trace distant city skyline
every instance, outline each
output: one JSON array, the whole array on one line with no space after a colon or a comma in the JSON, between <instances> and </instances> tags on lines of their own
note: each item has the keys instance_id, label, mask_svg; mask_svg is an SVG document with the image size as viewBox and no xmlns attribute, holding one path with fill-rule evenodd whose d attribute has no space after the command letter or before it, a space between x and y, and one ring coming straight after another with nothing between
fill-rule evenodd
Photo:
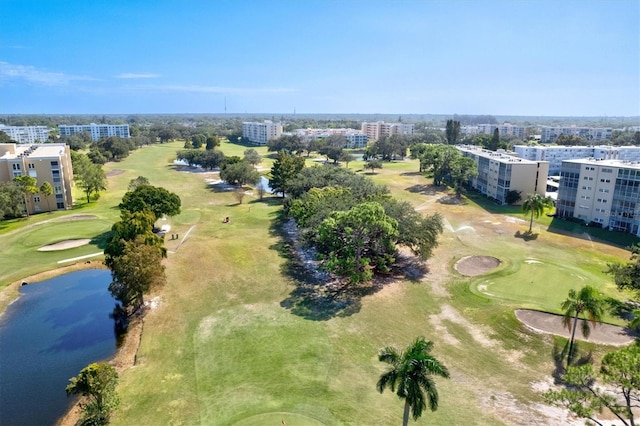
<instances>
[{"instance_id":1,"label":"distant city skyline","mask_svg":"<svg viewBox=\"0 0 640 426\"><path fill-rule=\"evenodd\" d=\"M142 0L125 2L68 0L64 1L0 0L0 114L146 114L161 113L348 114L483 114L517 116L640 116L640 2L636 0L478 1L286 0L256 1Z\"/></svg>"}]
</instances>

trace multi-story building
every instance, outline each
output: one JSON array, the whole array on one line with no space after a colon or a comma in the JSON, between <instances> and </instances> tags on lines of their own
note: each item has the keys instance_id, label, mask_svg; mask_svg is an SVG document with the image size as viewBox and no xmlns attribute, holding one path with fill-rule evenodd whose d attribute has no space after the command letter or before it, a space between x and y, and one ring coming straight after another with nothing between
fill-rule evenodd
<instances>
[{"instance_id":1,"label":"multi-story building","mask_svg":"<svg viewBox=\"0 0 640 426\"><path fill-rule=\"evenodd\" d=\"M347 128L327 128L323 129L311 128L305 129L296 129L295 134L299 136L304 140L306 140L326 138L332 135L341 135L345 137L347 141L345 148L366 148L368 140L367 135L363 132L358 130Z\"/></svg>"},{"instance_id":2,"label":"multi-story building","mask_svg":"<svg viewBox=\"0 0 640 426\"><path fill-rule=\"evenodd\" d=\"M37 186L40 187L45 181L50 183L53 189L53 194L48 197L40 193L29 196L25 206L29 214L46 211L71 208L73 204L72 192L73 178L73 171L69 146L61 143L48 143L46 144L0 144L0 182L8 182L19 176L28 175L37 179Z\"/></svg>"},{"instance_id":3,"label":"multi-story building","mask_svg":"<svg viewBox=\"0 0 640 426\"><path fill-rule=\"evenodd\" d=\"M508 155L502 151L492 151L483 149L477 146L465 145L456 145L464 156L474 159L478 167L478 175L470 181L471 186L487 196L502 204L506 204L509 191L514 190L520 192L523 199L530 194L536 194L545 195L549 163L545 161L532 161Z\"/></svg>"},{"instance_id":4,"label":"multi-story building","mask_svg":"<svg viewBox=\"0 0 640 426\"><path fill-rule=\"evenodd\" d=\"M587 223L596 223L607 229L625 232L640 236L640 169L640 162L636 161L606 160L590 159L565 160L562 164L561 177L556 206L556 212L559 217L580 219Z\"/></svg>"},{"instance_id":5,"label":"multi-story building","mask_svg":"<svg viewBox=\"0 0 640 426\"><path fill-rule=\"evenodd\" d=\"M114 136L122 138L130 138L129 124L114 125L108 124L97 124L93 123L88 125L59 125L59 136L70 136L77 133L85 132L90 134L93 141L96 141L102 138Z\"/></svg>"},{"instance_id":6,"label":"multi-story building","mask_svg":"<svg viewBox=\"0 0 640 426\"><path fill-rule=\"evenodd\" d=\"M8 135L11 139L13 141L20 143L28 143L45 142L47 141L50 130L47 126L8 126L0 124L0 130Z\"/></svg>"},{"instance_id":7,"label":"multi-story building","mask_svg":"<svg viewBox=\"0 0 640 426\"><path fill-rule=\"evenodd\" d=\"M523 126L517 126L507 123L505 123L500 125L496 124L482 124L478 125L479 133L489 134L493 134L496 128L498 130L500 135L512 135L522 140L525 140L527 136L527 127Z\"/></svg>"},{"instance_id":8,"label":"multi-story building","mask_svg":"<svg viewBox=\"0 0 640 426\"><path fill-rule=\"evenodd\" d=\"M361 131L367 135L368 140L373 141L378 140L381 136L402 135L414 135L414 124L396 123L386 123L383 121L379 121L374 123L363 122L361 126Z\"/></svg>"},{"instance_id":9,"label":"multi-story building","mask_svg":"<svg viewBox=\"0 0 640 426\"><path fill-rule=\"evenodd\" d=\"M513 151L521 158L536 161L549 161L549 175L559 175L562 167L562 162L566 160L586 158L594 158L599 160L606 159L613 159L633 161L640 161L640 147L636 146L574 146L538 146L516 145Z\"/></svg>"},{"instance_id":10,"label":"multi-story building","mask_svg":"<svg viewBox=\"0 0 640 426\"><path fill-rule=\"evenodd\" d=\"M562 135L579 137L591 141L605 141L611 139L612 132L612 128L601 128L581 127L571 126L567 127L557 126L559 127L542 126L541 133L541 142L546 143L554 142L558 137Z\"/></svg>"},{"instance_id":11,"label":"multi-story building","mask_svg":"<svg viewBox=\"0 0 640 426\"><path fill-rule=\"evenodd\" d=\"M271 121L267 120L261 123L257 122L243 122L243 137L247 139L254 144L259 145L266 145L269 140L276 139L282 135L282 123L274 123Z\"/></svg>"}]
</instances>

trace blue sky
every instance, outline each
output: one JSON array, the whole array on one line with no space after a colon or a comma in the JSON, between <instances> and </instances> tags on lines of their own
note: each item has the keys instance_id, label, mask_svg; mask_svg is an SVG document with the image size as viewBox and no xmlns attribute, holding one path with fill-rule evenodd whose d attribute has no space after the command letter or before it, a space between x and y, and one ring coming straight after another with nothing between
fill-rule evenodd
<instances>
[{"instance_id":1,"label":"blue sky","mask_svg":"<svg viewBox=\"0 0 640 426\"><path fill-rule=\"evenodd\" d=\"M468 1L369 1L257 0L250 1L142 0L0 0L0 113L107 113L222 113L226 104L228 113L306 113L491 114L500 115L625 116L640 115L640 0Z\"/></svg>"}]
</instances>

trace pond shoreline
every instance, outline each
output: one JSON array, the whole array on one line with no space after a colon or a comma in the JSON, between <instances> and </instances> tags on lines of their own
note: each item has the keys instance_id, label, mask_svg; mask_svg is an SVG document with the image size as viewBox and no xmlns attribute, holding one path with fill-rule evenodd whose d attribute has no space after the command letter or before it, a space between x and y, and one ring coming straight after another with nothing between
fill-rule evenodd
<instances>
[{"instance_id":1,"label":"pond shoreline","mask_svg":"<svg viewBox=\"0 0 640 426\"><path fill-rule=\"evenodd\" d=\"M64 266L34 274L12 283L0 290L0 316L4 315L8 307L20 298L19 290L24 282L34 285L45 280L72 272L89 269L108 269L102 261L87 261ZM142 334L145 310L141 314L137 315L132 318L125 336L121 345L110 358L103 360L114 366L119 373L131 367L135 364L136 357ZM74 426L80 418L82 413L79 405L82 399L77 399L68 409L61 418L57 420L56 425L63 426Z\"/></svg>"}]
</instances>

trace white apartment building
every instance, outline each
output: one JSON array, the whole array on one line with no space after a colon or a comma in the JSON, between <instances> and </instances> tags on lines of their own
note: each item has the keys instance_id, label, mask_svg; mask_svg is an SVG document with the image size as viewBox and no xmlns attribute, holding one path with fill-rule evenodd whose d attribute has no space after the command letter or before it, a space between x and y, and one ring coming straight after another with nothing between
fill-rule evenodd
<instances>
[{"instance_id":1,"label":"white apartment building","mask_svg":"<svg viewBox=\"0 0 640 426\"><path fill-rule=\"evenodd\" d=\"M477 146L467 145L456 145L457 149L465 156L473 159L478 167L478 175L470 181L472 187L478 190L483 194L505 205L508 192L512 190L520 191L523 200L527 195L537 193L545 197L549 163L545 161L532 161L508 155L501 151L497 152L483 149Z\"/></svg>"},{"instance_id":2,"label":"white apartment building","mask_svg":"<svg viewBox=\"0 0 640 426\"><path fill-rule=\"evenodd\" d=\"M506 123L500 125L498 124L481 124L477 125L478 131L477 133L488 134L493 134L496 128L498 129L500 135L513 135L522 140L526 140L527 133L527 127L523 126L518 126Z\"/></svg>"},{"instance_id":3,"label":"white apartment building","mask_svg":"<svg viewBox=\"0 0 640 426\"><path fill-rule=\"evenodd\" d=\"M383 121L379 121L374 123L363 122L361 126L361 131L367 135L368 140L374 141L383 136L400 135L414 135L414 124L396 123L386 123Z\"/></svg>"},{"instance_id":4,"label":"white apartment building","mask_svg":"<svg viewBox=\"0 0 640 426\"><path fill-rule=\"evenodd\" d=\"M324 129L310 128L298 129L294 133L306 141L313 139L317 139L326 138L332 135L343 135L347 140L346 148L364 148L367 146L368 138L364 132L358 130L347 128L326 128Z\"/></svg>"},{"instance_id":5,"label":"white apartment building","mask_svg":"<svg viewBox=\"0 0 640 426\"><path fill-rule=\"evenodd\" d=\"M63 143L49 143L45 144L0 144L0 182L9 182L19 176L28 175L37 179L38 188L46 181L53 186L53 194L47 197L39 193L29 197L26 204L26 208L29 214L59 209L67 209L72 207L73 203L72 193L73 177L73 171L69 146Z\"/></svg>"},{"instance_id":6,"label":"white apartment building","mask_svg":"<svg viewBox=\"0 0 640 426\"><path fill-rule=\"evenodd\" d=\"M640 161L640 147L636 146L607 146L603 145L599 146L538 146L516 145L513 151L521 158L536 161L549 161L549 175L559 175L562 167L562 162L566 160L586 158L594 158L599 160L606 159L613 159L633 161Z\"/></svg>"},{"instance_id":7,"label":"white apartment building","mask_svg":"<svg viewBox=\"0 0 640 426\"><path fill-rule=\"evenodd\" d=\"M259 145L266 145L269 140L276 139L282 135L282 123L274 123L266 119L263 123L255 122L243 122L243 137L247 139L254 144Z\"/></svg>"},{"instance_id":8,"label":"white apartment building","mask_svg":"<svg viewBox=\"0 0 640 426\"><path fill-rule=\"evenodd\" d=\"M106 124L97 124L93 123L88 125L59 125L58 127L60 136L70 136L77 133L87 132L91 135L93 142L103 138L114 136L122 138L130 138L129 124L114 125Z\"/></svg>"},{"instance_id":9,"label":"white apartment building","mask_svg":"<svg viewBox=\"0 0 640 426\"><path fill-rule=\"evenodd\" d=\"M19 143L28 143L47 142L50 130L47 126L7 126L0 123L0 130L8 135L12 141Z\"/></svg>"},{"instance_id":10,"label":"white apartment building","mask_svg":"<svg viewBox=\"0 0 640 426\"><path fill-rule=\"evenodd\" d=\"M590 159L565 160L562 164L561 176L556 207L558 217L581 219L588 224L593 222L599 224L606 229L625 232L640 236L640 168L640 162L636 161L608 160Z\"/></svg>"},{"instance_id":11,"label":"white apartment building","mask_svg":"<svg viewBox=\"0 0 640 426\"><path fill-rule=\"evenodd\" d=\"M546 143L554 142L559 136L563 135L580 137L586 140L595 141L605 141L611 139L612 132L612 128L602 128L578 127L574 126L565 127L561 126L554 127L548 126L542 126L541 135L541 142Z\"/></svg>"}]
</instances>

